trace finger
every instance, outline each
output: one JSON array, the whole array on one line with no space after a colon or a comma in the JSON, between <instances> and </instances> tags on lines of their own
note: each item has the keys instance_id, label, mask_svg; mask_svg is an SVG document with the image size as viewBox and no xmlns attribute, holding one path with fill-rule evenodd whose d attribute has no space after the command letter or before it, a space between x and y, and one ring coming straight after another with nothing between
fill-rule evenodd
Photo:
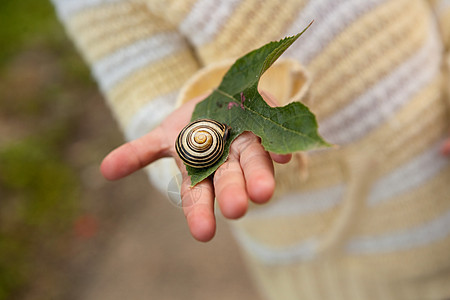
<instances>
[{"instance_id":1,"label":"finger","mask_svg":"<svg viewBox=\"0 0 450 300\"><path fill-rule=\"evenodd\" d=\"M101 172L106 179L111 180L116 180L124 177L138 170L152 162L158 159L169 155L169 146L165 144L165 140L162 134L162 128L158 127L146 135L140 138L127 143L115 149L104 158L100 167Z\"/></svg>"},{"instance_id":2,"label":"finger","mask_svg":"<svg viewBox=\"0 0 450 300\"><path fill-rule=\"evenodd\" d=\"M245 142L238 145L237 146L240 151L240 164L244 173L247 188L247 192L251 200L257 203L264 203L268 201L273 194L275 187L274 173L273 164L269 154L264 149L256 136L251 133L247 132L242 135L247 135L248 140Z\"/></svg>"},{"instance_id":3,"label":"finger","mask_svg":"<svg viewBox=\"0 0 450 300\"><path fill-rule=\"evenodd\" d=\"M443 155L448 156L450 155L450 138L448 139L444 142L444 144L441 149Z\"/></svg>"},{"instance_id":4,"label":"finger","mask_svg":"<svg viewBox=\"0 0 450 300\"><path fill-rule=\"evenodd\" d=\"M270 157L276 162L280 164L284 164L289 162L292 158L292 154L278 154L270 152Z\"/></svg>"},{"instance_id":5,"label":"finger","mask_svg":"<svg viewBox=\"0 0 450 300\"><path fill-rule=\"evenodd\" d=\"M259 92L260 94L269 106L274 107L275 107L279 106L277 102L275 97L267 91L263 90L260 90Z\"/></svg>"},{"instance_id":6,"label":"finger","mask_svg":"<svg viewBox=\"0 0 450 300\"><path fill-rule=\"evenodd\" d=\"M181 160L175 159L181 171L183 179L180 192L181 194L183 209L191 235L197 240L203 242L209 241L215 236L216 223L214 213L214 192L211 180L207 178L193 187L191 187L191 181Z\"/></svg>"},{"instance_id":7,"label":"finger","mask_svg":"<svg viewBox=\"0 0 450 300\"><path fill-rule=\"evenodd\" d=\"M216 197L217 200L222 213L226 218L235 219L242 217L245 213L248 206L248 199L244 176L239 162L238 155L232 151L231 151L226 163L219 167L215 173L214 178L214 185Z\"/></svg>"}]
</instances>

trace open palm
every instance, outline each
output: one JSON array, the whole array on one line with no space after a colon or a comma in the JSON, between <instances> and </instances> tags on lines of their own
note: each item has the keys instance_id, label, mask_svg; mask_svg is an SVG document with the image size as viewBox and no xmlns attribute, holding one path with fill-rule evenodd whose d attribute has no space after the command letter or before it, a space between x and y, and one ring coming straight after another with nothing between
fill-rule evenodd
<instances>
[{"instance_id":1,"label":"open palm","mask_svg":"<svg viewBox=\"0 0 450 300\"><path fill-rule=\"evenodd\" d=\"M197 98L185 104L173 112L156 128L144 136L123 145L112 151L103 161L101 165L101 171L104 177L110 180L117 180L130 174L163 157L174 157L183 178L180 192L185 216L192 235L199 241L208 241L213 238L216 226L214 211L214 199L217 199L221 212L226 218L235 219L244 215L247 209L249 199L256 203L266 203L271 197L275 188L273 161L284 164L290 160L291 155L282 155L270 154L264 150L258 137L249 132L243 133L232 143L228 159L214 174L213 179L208 178L197 184L194 188L190 188L190 178L187 174L186 168L176 153L174 145L177 137L182 128L188 124L195 105L204 98ZM273 103L269 97L264 94L266 99Z\"/></svg>"}]
</instances>

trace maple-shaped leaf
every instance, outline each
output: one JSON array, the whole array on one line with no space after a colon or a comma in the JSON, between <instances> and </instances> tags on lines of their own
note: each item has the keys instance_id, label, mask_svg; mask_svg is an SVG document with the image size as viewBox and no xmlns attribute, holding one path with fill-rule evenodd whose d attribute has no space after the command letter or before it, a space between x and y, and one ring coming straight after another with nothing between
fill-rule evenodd
<instances>
[{"instance_id":1,"label":"maple-shaped leaf","mask_svg":"<svg viewBox=\"0 0 450 300\"><path fill-rule=\"evenodd\" d=\"M282 107L271 107L264 101L257 88L260 79L263 74L281 55L286 49L296 41L311 24L300 33L292 37L288 37L276 42L271 42L253 51L238 59L224 76L220 85L205 99L196 105L191 120L204 119L213 119L228 125L232 129L225 145L223 156L212 166L200 169L186 166L188 173L191 177L191 185L193 186L213 173L219 166L225 162L228 156L230 146L234 139L245 131L250 131L261 138L261 143L266 151L282 154L331 146L321 138L317 131L317 123L315 117L306 106L299 102L294 102Z\"/></svg>"}]
</instances>

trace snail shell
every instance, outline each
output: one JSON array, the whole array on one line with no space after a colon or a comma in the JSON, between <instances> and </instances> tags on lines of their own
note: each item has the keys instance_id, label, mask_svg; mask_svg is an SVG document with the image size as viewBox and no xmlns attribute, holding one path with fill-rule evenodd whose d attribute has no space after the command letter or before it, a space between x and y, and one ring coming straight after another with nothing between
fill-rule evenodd
<instances>
[{"instance_id":1,"label":"snail shell","mask_svg":"<svg viewBox=\"0 0 450 300\"><path fill-rule=\"evenodd\" d=\"M229 128L227 125L211 119L199 119L189 124L181 130L176 141L175 147L178 154L185 164L197 168L202 168L210 166L217 162L222 155L224 150L226 140L228 136Z\"/></svg>"}]
</instances>

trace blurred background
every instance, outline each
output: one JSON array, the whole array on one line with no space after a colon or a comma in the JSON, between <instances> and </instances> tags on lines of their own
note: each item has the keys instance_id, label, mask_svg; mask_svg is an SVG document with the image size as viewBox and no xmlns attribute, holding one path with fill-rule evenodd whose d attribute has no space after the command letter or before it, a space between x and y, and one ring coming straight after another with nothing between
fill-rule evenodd
<instances>
[{"instance_id":1,"label":"blurred background","mask_svg":"<svg viewBox=\"0 0 450 300\"><path fill-rule=\"evenodd\" d=\"M103 157L111 150L122 143L123 139L84 63L65 34L48 0L0 0L0 299L260 299L246 273L238 250L223 219L219 218L217 235L213 242L202 244L190 237L181 209L171 204L166 197L152 188L143 171L117 182L108 182L101 177L98 167Z\"/></svg>"}]
</instances>

